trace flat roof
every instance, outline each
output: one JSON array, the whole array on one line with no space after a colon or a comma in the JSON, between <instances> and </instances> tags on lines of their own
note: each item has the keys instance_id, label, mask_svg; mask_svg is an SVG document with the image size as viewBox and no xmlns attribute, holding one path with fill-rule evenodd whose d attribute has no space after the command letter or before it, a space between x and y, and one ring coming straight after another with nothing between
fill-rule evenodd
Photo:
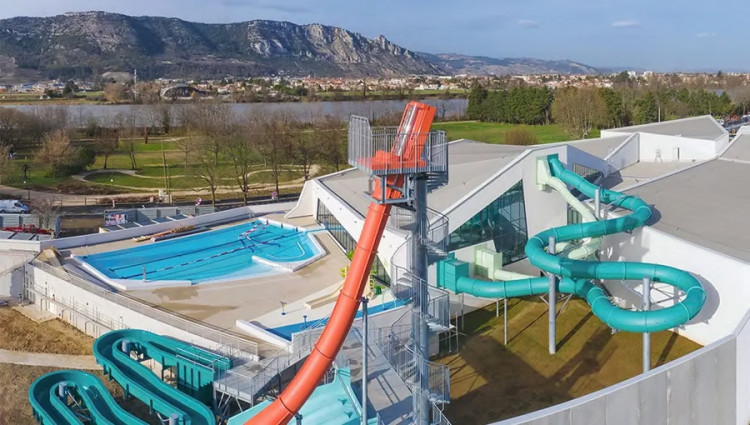
<instances>
[{"instance_id":1,"label":"flat roof","mask_svg":"<svg viewBox=\"0 0 750 425\"><path fill-rule=\"evenodd\" d=\"M720 157L733 160L746 161L750 161L750 134L744 133L737 136L732 142L730 146Z\"/></svg>"},{"instance_id":2,"label":"flat roof","mask_svg":"<svg viewBox=\"0 0 750 425\"><path fill-rule=\"evenodd\" d=\"M612 136L593 139L584 139L575 141L567 142L569 144L573 147L597 157L604 159L629 138L633 135L623 135L621 136Z\"/></svg>"},{"instance_id":3,"label":"flat roof","mask_svg":"<svg viewBox=\"0 0 750 425\"><path fill-rule=\"evenodd\" d=\"M444 211L456 201L488 179L530 147L530 146L501 145L481 143L469 140L462 140L450 143L449 152L449 183L428 195L428 207L438 211ZM321 178L318 180L364 217L369 203L365 193L368 189L368 176L359 170L353 169L342 173Z\"/></svg>"},{"instance_id":4,"label":"flat roof","mask_svg":"<svg viewBox=\"0 0 750 425\"><path fill-rule=\"evenodd\" d=\"M704 116L693 117L661 122L627 127L609 129L606 131L612 131L628 133L633 133L640 132L672 136L677 136L714 141L723 135L728 134L709 114Z\"/></svg>"},{"instance_id":5,"label":"flat roof","mask_svg":"<svg viewBox=\"0 0 750 425\"><path fill-rule=\"evenodd\" d=\"M747 225L747 213L750 209L750 197L746 196L747 177L750 173L750 164L719 159L706 162L694 167L648 183L626 192L640 197L653 207L654 213L650 225L655 228L685 240L744 261L750 262L750 232L742 231Z\"/></svg>"},{"instance_id":6,"label":"flat roof","mask_svg":"<svg viewBox=\"0 0 750 425\"><path fill-rule=\"evenodd\" d=\"M603 180L602 185L608 189L619 190L633 186L637 184L647 182L663 176L695 165L693 162L638 162L611 174Z\"/></svg>"}]
</instances>

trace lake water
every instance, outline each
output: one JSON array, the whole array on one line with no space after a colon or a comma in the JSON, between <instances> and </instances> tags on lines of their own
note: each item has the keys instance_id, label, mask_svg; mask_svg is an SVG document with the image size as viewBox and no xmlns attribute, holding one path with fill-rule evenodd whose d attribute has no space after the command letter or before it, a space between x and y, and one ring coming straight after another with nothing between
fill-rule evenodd
<instances>
[{"instance_id":1,"label":"lake water","mask_svg":"<svg viewBox=\"0 0 750 425\"><path fill-rule=\"evenodd\" d=\"M259 112L289 111L303 121L308 121L319 115L334 115L346 121L351 115L358 115L372 119L402 112L409 100L372 100L367 101L306 102L302 103L258 103L232 104L232 110L235 114L242 115ZM151 114L149 105L8 105L8 107L31 113L42 113L45 108L64 108L68 110L68 114L72 124L81 127L86 126L91 117L101 121L111 120L119 115L131 126L134 120L136 126L151 126ZM465 113L468 102L466 99L427 99L421 101L437 107L437 118L461 116ZM173 116L176 121L180 115L177 111ZM186 105L174 104L174 108L180 108ZM178 121L173 125L180 125Z\"/></svg>"}]
</instances>

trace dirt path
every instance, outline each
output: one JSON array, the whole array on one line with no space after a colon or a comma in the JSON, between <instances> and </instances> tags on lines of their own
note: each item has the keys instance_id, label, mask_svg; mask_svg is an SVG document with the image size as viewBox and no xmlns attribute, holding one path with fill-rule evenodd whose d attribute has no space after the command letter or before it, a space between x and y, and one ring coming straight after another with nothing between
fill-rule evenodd
<instances>
[{"instance_id":1,"label":"dirt path","mask_svg":"<svg viewBox=\"0 0 750 425\"><path fill-rule=\"evenodd\" d=\"M23 200L28 199L30 194L31 199L48 199L55 202L60 202L64 205L68 206L79 205L93 205L102 200L120 199L124 198L156 196L161 187L153 188L132 187L124 186L116 186L118 187L132 190L132 192L110 195L78 195L55 193L21 189L0 185L0 193L10 197ZM184 196L195 196L210 197L211 192L208 188L203 187L190 190L173 190L172 195L177 197ZM283 184L278 185L280 189L298 188L305 182L305 178L299 178ZM218 194L239 193L236 186L219 186L216 192ZM252 191L265 190L270 194L275 188L274 183L270 183L251 187ZM317 165L312 165L310 172L310 178L316 177L322 168Z\"/></svg>"},{"instance_id":2,"label":"dirt path","mask_svg":"<svg viewBox=\"0 0 750 425\"><path fill-rule=\"evenodd\" d=\"M96 362L95 357L90 355L73 355L26 352L0 349L0 363L5 363L30 366L36 366L90 370L97 370L101 368Z\"/></svg>"}]
</instances>

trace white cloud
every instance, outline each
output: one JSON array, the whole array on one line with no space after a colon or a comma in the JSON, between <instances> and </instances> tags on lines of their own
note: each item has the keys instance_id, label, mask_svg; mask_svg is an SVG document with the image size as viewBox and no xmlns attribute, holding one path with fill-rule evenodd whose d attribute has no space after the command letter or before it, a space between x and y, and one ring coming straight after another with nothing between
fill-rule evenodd
<instances>
[{"instance_id":1,"label":"white cloud","mask_svg":"<svg viewBox=\"0 0 750 425\"><path fill-rule=\"evenodd\" d=\"M703 32L696 34L696 37L699 38L705 38L716 37L717 34L714 32Z\"/></svg>"},{"instance_id":2,"label":"white cloud","mask_svg":"<svg viewBox=\"0 0 750 425\"><path fill-rule=\"evenodd\" d=\"M529 28L538 28L539 26L539 22L533 20L525 19L521 19L517 21L518 25Z\"/></svg>"},{"instance_id":3,"label":"white cloud","mask_svg":"<svg viewBox=\"0 0 750 425\"><path fill-rule=\"evenodd\" d=\"M611 23L611 27L618 28L623 28L636 27L641 26L639 22L635 20L623 20L619 21L616 21Z\"/></svg>"}]
</instances>

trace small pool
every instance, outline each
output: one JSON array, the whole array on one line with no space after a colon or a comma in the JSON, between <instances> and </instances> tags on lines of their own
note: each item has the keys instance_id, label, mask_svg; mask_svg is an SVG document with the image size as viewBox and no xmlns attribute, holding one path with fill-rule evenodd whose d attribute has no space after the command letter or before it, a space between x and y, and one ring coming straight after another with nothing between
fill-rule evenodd
<instances>
[{"instance_id":1,"label":"small pool","mask_svg":"<svg viewBox=\"0 0 750 425\"><path fill-rule=\"evenodd\" d=\"M322 255L323 251L307 231L260 220L256 220L248 223L154 243L148 242L144 245L126 249L78 257L108 278L127 280L143 280L144 269L147 281L187 281L197 283L253 277L294 269Z\"/></svg>"}]
</instances>

